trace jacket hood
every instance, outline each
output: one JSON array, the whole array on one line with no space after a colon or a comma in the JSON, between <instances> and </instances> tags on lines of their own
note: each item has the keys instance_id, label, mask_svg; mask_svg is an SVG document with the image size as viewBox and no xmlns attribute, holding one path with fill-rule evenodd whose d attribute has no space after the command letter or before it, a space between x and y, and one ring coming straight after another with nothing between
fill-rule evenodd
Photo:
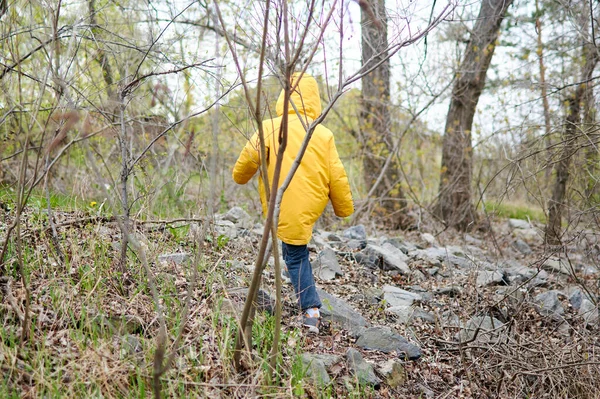
<instances>
[{"instance_id":1,"label":"jacket hood","mask_svg":"<svg viewBox=\"0 0 600 399\"><path fill-rule=\"evenodd\" d=\"M291 96L291 101L295 105L299 112L314 120L321 114L321 104L318 86L317 82L310 74L304 73L298 85ZM277 101L276 110L278 116L283 115L284 101L284 91L282 90ZM292 75L292 85L295 83L300 73L297 72ZM290 103L288 114L292 114L296 112Z\"/></svg>"}]
</instances>

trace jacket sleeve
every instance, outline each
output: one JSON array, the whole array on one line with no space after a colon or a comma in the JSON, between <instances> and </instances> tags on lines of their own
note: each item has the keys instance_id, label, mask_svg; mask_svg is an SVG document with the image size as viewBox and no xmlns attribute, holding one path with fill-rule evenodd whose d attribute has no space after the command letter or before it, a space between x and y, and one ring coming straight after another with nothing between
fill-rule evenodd
<instances>
[{"instance_id":1,"label":"jacket sleeve","mask_svg":"<svg viewBox=\"0 0 600 399\"><path fill-rule=\"evenodd\" d=\"M239 184L246 184L255 174L260 164L258 133L254 133L251 139L246 144L240 154L232 172L232 176L234 181Z\"/></svg>"},{"instance_id":2,"label":"jacket sleeve","mask_svg":"<svg viewBox=\"0 0 600 399\"><path fill-rule=\"evenodd\" d=\"M331 200L335 214L339 217L346 217L352 215L354 211L353 201L349 183L344 167L339 157L333 136L332 136L329 142L329 158L330 192L329 196Z\"/></svg>"}]
</instances>

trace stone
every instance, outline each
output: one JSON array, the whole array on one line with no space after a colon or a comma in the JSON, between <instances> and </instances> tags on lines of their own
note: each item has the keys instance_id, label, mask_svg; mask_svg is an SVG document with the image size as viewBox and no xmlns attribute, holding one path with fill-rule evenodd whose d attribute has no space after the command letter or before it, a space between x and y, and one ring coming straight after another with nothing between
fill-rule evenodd
<instances>
[{"instance_id":1,"label":"stone","mask_svg":"<svg viewBox=\"0 0 600 399\"><path fill-rule=\"evenodd\" d=\"M342 240L339 236L333 233L328 233L326 234L326 238L328 241L335 242L341 242Z\"/></svg>"},{"instance_id":2,"label":"stone","mask_svg":"<svg viewBox=\"0 0 600 399\"><path fill-rule=\"evenodd\" d=\"M367 236L366 231L364 225L360 224L362 225L353 226L343 231L342 236L349 239L362 240L366 240Z\"/></svg>"},{"instance_id":3,"label":"stone","mask_svg":"<svg viewBox=\"0 0 600 399\"><path fill-rule=\"evenodd\" d=\"M237 206L230 209L221 219L232 222L239 228L248 229L253 229L253 221L251 216L244 210L240 207Z\"/></svg>"},{"instance_id":4,"label":"stone","mask_svg":"<svg viewBox=\"0 0 600 399\"><path fill-rule=\"evenodd\" d=\"M143 348L142 344L139 338L134 335L128 334L122 337L121 343L121 347L125 352L127 356L135 357L139 360L143 359L143 353L142 355Z\"/></svg>"},{"instance_id":5,"label":"stone","mask_svg":"<svg viewBox=\"0 0 600 399\"><path fill-rule=\"evenodd\" d=\"M237 236L237 230L236 226L233 222L226 220L216 220L214 224L214 230L217 237L223 236L234 240Z\"/></svg>"},{"instance_id":6,"label":"stone","mask_svg":"<svg viewBox=\"0 0 600 399\"><path fill-rule=\"evenodd\" d=\"M316 276L322 280L328 281L333 280L338 276L342 276L344 274L338 262L336 254L333 250L329 248L325 248L320 252L315 260L312 264L313 270Z\"/></svg>"},{"instance_id":7,"label":"stone","mask_svg":"<svg viewBox=\"0 0 600 399\"><path fill-rule=\"evenodd\" d=\"M421 234L421 239L427 243L431 246L437 245L437 241L435 237L432 234L428 233L425 233Z\"/></svg>"},{"instance_id":8,"label":"stone","mask_svg":"<svg viewBox=\"0 0 600 399\"><path fill-rule=\"evenodd\" d=\"M317 386L324 386L329 384L331 380L326 367L323 361L319 358L312 354L305 353L301 355L301 360L305 371L305 375L313 380Z\"/></svg>"},{"instance_id":9,"label":"stone","mask_svg":"<svg viewBox=\"0 0 600 399\"><path fill-rule=\"evenodd\" d=\"M444 295L452 297L459 296L462 292L463 288L459 286L450 286L448 287L443 287L436 290L435 293L438 295Z\"/></svg>"},{"instance_id":10,"label":"stone","mask_svg":"<svg viewBox=\"0 0 600 399\"><path fill-rule=\"evenodd\" d=\"M553 272L559 273L567 275L571 275L571 270L567 262L559 258L549 258L542 264L542 268L548 271Z\"/></svg>"},{"instance_id":11,"label":"stone","mask_svg":"<svg viewBox=\"0 0 600 399\"><path fill-rule=\"evenodd\" d=\"M575 289L571 294L569 297L569 300L574 310L579 310L583 301L584 297L584 296L581 290L577 289Z\"/></svg>"},{"instance_id":12,"label":"stone","mask_svg":"<svg viewBox=\"0 0 600 399\"><path fill-rule=\"evenodd\" d=\"M383 296L383 291L380 289L366 285L361 291L363 296L366 303L375 304L379 303L381 300Z\"/></svg>"},{"instance_id":13,"label":"stone","mask_svg":"<svg viewBox=\"0 0 600 399\"><path fill-rule=\"evenodd\" d=\"M425 273L420 270L416 269L411 272L411 280L417 282L423 282L429 279L429 275Z\"/></svg>"},{"instance_id":14,"label":"stone","mask_svg":"<svg viewBox=\"0 0 600 399\"><path fill-rule=\"evenodd\" d=\"M380 244L384 245L382 244L388 243L400 250L405 254L407 255L412 251L417 250L417 247L413 244L408 242L404 242L400 240L397 238L390 238L385 240Z\"/></svg>"},{"instance_id":15,"label":"stone","mask_svg":"<svg viewBox=\"0 0 600 399\"><path fill-rule=\"evenodd\" d=\"M350 347L346 353L346 357L349 370L358 380L359 383L374 387L375 389L379 389L381 381L376 375L371 364L365 361L359 351Z\"/></svg>"},{"instance_id":16,"label":"stone","mask_svg":"<svg viewBox=\"0 0 600 399\"><path fill-rule=\"evenodd\" d=\"M531 280L538 278L540 281L548 279L548 274L546 271L528 267L518 264L514 264L509 267L502 269L508 280L512 284L520 284L526 281Z\"/></svg>"},{"instance_id":17,"label":"stone","mask_svg":"<svg viewBox=\"0 0 600 399\"><path fill-rule=\"evenodd\" d=\"M346 243L346 247L351 250L360 250L364 249L367 245L367 241L365 240L361 240L351 239Z\"/></svg>"},{"instance_id":18,"label":"stone","mask_svg":"<svg viewBox=\"0 0 600 399\"><path fill-rule=\"evenodd\" d=\"M164 254L158 257L159 262L164 263L175 263L173 264L180 265L188 262L191 260L192 254L184 252L180 253Z\"/></svg>"},{"instance_id":19,"label":"stone","mask_svg":"<svg viewBox=\"0 0 600 399\"><path fill-rule=\"evenodd\" d=\"M466 270L472 269L472 268L477 265L470 259L463 257L453 255L449 255L445 260L445 262L450 264L461 269Z\"/></svg>"},{"instance_id":20,"label":"stone","mask_svg":"<svg viewBox=\"0 0 600 399\"><path fill-rule=\"evenodd\" d=\"M409 324L413 319L414 310L412 306L395 306L385 309L385 313L396 315L399 323L404 324Z\"/></svg>"},{"instance_id":21,"label":"stone","mask_svg":"<svg viewBox=\"0 0 600 399\"><path fill-rule=\"evenodd\" d=\"M392 330L388 327L382 326L378 326L365 329L356 342L356 345L364 349L380 351L386 353L396 353L402 358L407 358L410 360L418 360L421 356L421 351L419 347L410 343L403 337Z\"/></svg>"},{"instance_id":22,"label":"stone","mask_svg":"<svg viewBox=\"0 0 600 399\"><path fill-rule=\"evenodd\" d=\"M524 255L528 255L532 253L531 247L524 241L520 239L516 239L512 244L512 246Z\"/></svg>"},{"instance_id":23,"label":"stone","mask_svg":"<svg viewBox=\"0 0 600 399\"><path fill-rule=\"evenodd\" d=\"M430 323L435 323L435 317L430 313L423 310L419 308L415 308L411 306L398 306L396 307L391 307L385 310L386 313L393 314L398 317L398 321L402 324L409 324L418 319L425 322Z\"/></svg>"},{"instance_id":24,"label":"stone","mask_svg":"<svg viewBox=\"0 0 600 399\"><path fill-rule=\"evenodd\" d=\"M317 287L317 292L321 300L322 304L320 311L322 317L338 324L343 328L347 329L355 336L364 330L369 324L364 317L343 300L328 293Z\"/></svg>"},{"instance_id":25,"label":"stone","mask_svg":"<svg viewBox=\"0 0 600 399\"><path fill-rule=\"evenodd\" d=\"M383 259L383 270L398 270L402 275L410 275L410 269L406 263L408 257L401 251L389 243L385 243L381 246L372 244L368 244L364 251L367 255L373 255Z\"/></svg>"},{"instance_id":26,"label":"stone","mask_svg":"<svg viewBox=\"0 0 600 399\"><path fill-rule=\"evenodd\" d=\"M319 235L315 234L313 234L312 240L310 244L309 243L309 250L312 243L314 243L313 248L313 249L322 248L330 248L329 244L324 238Z\"/></svg>"},{"instance_id":27,"label":"stone","mask_svg":"<svg viewBox=\"0 0 600 399\"><path fill-rule=\"evenodd\" d=\"M559 321L563 319L564 309L560 300L559 299L559 292L555 290L551 290L537 295L534 299L534 305L538 313L544 317L548 317L554 320Z\"/></svg>"},{"instance_id":28,"label":"stone","mask_svg":"<svg viewBox=\"0 0 600 399\"><path fill-rule=\"evenodd\" d=\"M401 289L400 288L388 285L383 286L383 298L391 307L404 306L411 306L415 302L421 302L423 298L420 294L415 293Z\"/></svg>"},{"instance_id":29,"label":"stone","mask_svg":"<svg viewBox=\"0 0 600 399\"><path fill-rule=\"evenodd\" d=\"M259 288L257 295L255 305L257 311L264 311L272 315L275 307L275 300L265 291ZM249 289L245 287L237 287L228 290L225 296L230 298L230 300L233 298L234 308L237 312L239 309L238 307L241 302L243 309L243 305L248 295Z\"/></svg>"},{"instance_id":30,"label":"stone","mask_svg":"<svg viewBox=\"0 0 600 399\"><path fill-rule=\"evenodd\" d=\"M389 359L378 367L379 374L383 377L386 384L393 388L403 385L406 381L406 373L404 367L402 363L394 359Z\"/></svg>"},{"instance_id":31,"label":"stone","mask_svg":"<svg viewBox=\"0 0 600 399\"><path fill-rule=\"evenodd\" d=\"M483 270L478 272L476 283L477 287L482 287L496 285L503 285L508 283L505 278L504 274L498 271L491 271Z\"/></svg>"},{"instance_id":32,"label":"stone","mask_svg":"<svg viewBox=\"0 0 600 399\"><path fill-rule=\"evenodd\" d=\"M465 234L464 238L465 242L469 243L470 244L475 245L480 247L484 245L484 242L481 240L474 237L469 234Z\"/></svg>"},{"instance_id":33,"label":"stone","mask_svg":"<svg viewBox=\"0 0 600 399\"><path fill-rule=\"evenodd\" d=\"M509 219L508 222L509 227L513 229L530 229L531 227L530 223L527 221L519 219Z\"/></svg>"},{"instance_id":34,"label":"stone","mask_svg":"<svg viewBox=\"0 0 600 399\"><path fill-rule=\"evenodd\" d=\"M514 236L530 244L535 244L543 242L543 240L538 231L532 228L528 229L517 229L513 231Z\"/></svg>"},{"instance_id":35,"label":"stone","mask_svg":"<svg viewBox=\"0 0 600 399\"><path fill-rule=\"evenodd\" d=\"M506 329L505 324L493 317L489 316L475 316L468 321L465 325L461 327L460 336L461 342L465 342L474 341L478 343L485 343L494 344L501 340L506 335Z\"/></svg>"},{"instance_id":36,"label":"stone","mask_svg":"<svg viewBox=\"0 0 600 399\"><path fill-rule=\"evenodd\" d=\"M598 308L593 302L586 298L584 298L581 303L581 305L577 313L582 316L584 320L585 326L590 325L597 326L599 321L599 313Z\"/></svg>"},{"instance_id":37,"label":"stone","mask_svg":"<svg viewBox=\"0 0 600 399\"><path fill-rule=\"evenodd\" d=\"M381 268L382 260L378 257L374 255L370 255L360 252L353 254L354 259L357 263L366 267L370 269L376 269Z\"/></svg>"}]
</instances>

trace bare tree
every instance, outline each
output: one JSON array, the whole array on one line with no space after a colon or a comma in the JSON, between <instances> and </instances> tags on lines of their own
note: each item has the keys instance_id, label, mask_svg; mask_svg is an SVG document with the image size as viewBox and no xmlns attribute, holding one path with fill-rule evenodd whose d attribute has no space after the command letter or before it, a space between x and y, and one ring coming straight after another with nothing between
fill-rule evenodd
<instances>
[{"instance_id":1,"label":"bare tree","mask_svg":"<svg viewBox=\"0 0 600 399\"><path fill-rule=\"evenodd\" d=\"M569 182L571 160L580 147L577 139L579 131L582 127L581 120L582 102L591 97L593 85L591 81L593 72L600 58L597 47L590 43L586 43L583 47L582 54L585 61L582 69L580 83L565 101L565 113L563 139L563 147L559 158L554 167L555 178L552 190L552 196L549 202L548 217L545 233L545 242L551 245L561 245L563 232L562 225L563 212L567 196L567 186Z\"/></svg>"},{"instance_id":2,"label":"bare tree","mask_svg":"<svg viewBox=\"0 0 600 399\"><path fill-rule=\"evenodd\" d=\"M473 29L462 61L457 71L444 133L438 202L436 206L436 214L449 226L462 230L467 230L476 222L476 215L472 200L472 188L473 154L471 130L479 98L485 85L486 75L495 49L501 23L512 0L491 0L481 2L481 7Z\"/></svg>"},{"instance_id":3,"label":"bare tree","mask_svg":"<svg viewBox=\"0 0 600 399\"><path fill-rule=\"evenodd\" d=\"M373 187L372 194L379 206L376 208L381 214L392 217L392 224L394 228L402 228L407 227L408 221L405 210L406 206L406 199L402 190L401 183L402 178L397 163L393 162L385 171L381 179L379 175L388 157L395 147L390 108L390 64L388 52L388 31L385 0L361 1L361 20L362 64L365 69L378 65L374 70L362 78L362 108L360 120L360 130L356 135L364 150L363 163L363 176L367 188Z\"/></svg>"}]
</instances>

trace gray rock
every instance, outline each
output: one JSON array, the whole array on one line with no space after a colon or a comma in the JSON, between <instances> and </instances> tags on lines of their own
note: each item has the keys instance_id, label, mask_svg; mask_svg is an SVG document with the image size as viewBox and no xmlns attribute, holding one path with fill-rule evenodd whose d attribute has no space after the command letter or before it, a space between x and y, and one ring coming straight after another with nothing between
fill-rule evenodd
<instances>
[{"instance_id":1,"label":"gray rock","mask_svg":"<svg viewBox=\"0 0 600 399\"><path fill-rule=\"evenodd\" d=\"M386 309L385 310L386 313L396 315L398 318L398 322L402 324L409 324L413 319L414 310L412 306L394 306Z\"/></svg>"},{"instance_id":2,"label":"gray rock","mask_svg":"<svg viewBox=\"0 0 600 399\"><path fill-rule=\"evenodd\" d=\"M447 310L442 313L442 318L441 316L442 321L446 326L453 327L459 327L461 326L461 322L459 316L451 310Z\"/></svg>"},{"instance_id":3,"label":"gray rock","mask_svg":"<svg viewBox=\"0 0 600 399\"><path fill-rule=\"evenodd\" d=\"M513 264L512 266L502 269L505 274L508 278L508 281L513 284L520 284L526 281L536 278L540 281L544 280L544 281L548 278L548 274L546 271L528 267L517 264Z\"/></svg>"},{"instance_id":4,"label":"gray rock","mask_svg":"<svg viewBox=\"0 0 600 399\"><path fill-rule=\"evenodd\" d=\"M127 356L135 357L139 360L143 359L142 350L143 352L143 347L139 338L130 334L126 334L128 335L123 336L121 342L121 347L125 352Z\"/></svg>"},{"instance_id":5,"label":"gray rock","mask_svg":"<svg viewBox=\"0 0 600 399\"><path fill-rule=\"evenodd\" d=\"M543 240L541 236L538 232L538 231L532 228L528 229L517 229L513 231L514 236L521 239L526 242L531 244L535 244L543 242Z\"/></svg>"},{"instance_id":6,"label":"gray rock","mask_svg":"<svg viewBox=\"0 0 600 399\"><path fill-rule=\"evenodd\" d=\"M528 255L532 253L531 247L524 241L520 239L516 239L512 244L512 246L520 252L525 255Z\"/></svg>"},{"instance_id":7,"label":"gray rock","mask_svg":"<svg viewBox=\"0 0 600 399\"><path fill-rule=\"evenodd\" d=\"M373 255L383 259L383 270L398 270L401 274L406 275L410 274L410 269L406 263L408 257L401 251L389 243L385 243L381 246L372 244L368 244L364 251L367 255Z\"/></svg>"},{"instance_id":8,"label":"gray rock","mask_svg":"<svg viewBox=\"0 0 600 399\"><path fill-rule=\"evenodd\" d=\"M421 239L428 243L431 246L437 245L437 243L436 239L432 234L428 233L425 233L421 234Z\"/></svg>"},{"instance_id":9,"label":"gray rock","mask_svg":"<svg viewBox=\"0 0 600 399\"><path fill-rule=\"evenodd\" d=\"M550 272L554 272L563 274L567 275L571 275L571 269L567 263L567 262L559 258L549 258L543 263L542 268Z\"/></svg>"},{"instance_id":10,"label":"gray rock","mask_svg":"<svg viewBox=\"0 0 600 399\"><path fill-rule=\"evenodd\" d=\"M412 273L410 274L412 281L419 282L423 282L427 280L428 280L429 276L428 274L424 273L420 270L417 269L410 272Z\"/></svg>"},{"instance_id":11,"label":"gray rock","mask_svg":"<svg viewBox=\"0 0 600 399\"><path fill-rule=\"evenodd\" d=\"M554 320L559 321L563 319L564 309L560 300L559 299L559 292L555 290L551 290L537 295L534 299L534 305L539 314L545 317L548 317Z\"/></svg>"},{"instance_id":12,"label":"gray rock","mask_svg":"<svg viewBox=\"0 0 600 399\"><path fill-rule=\"evenodd\" d=\"M224 215L222 219L228 221L232 222L239 228L248 229L252 229L253 225L253 221L251 216L247 212L241 208L236 206L232 208Z\"/></svg>"},{"instance_id":13,"label":"gray rock","mask_svg":"<svg viewBox=\"0 0 600 399\"><path fill-rule=\"evenodd\" d=\"M573 309L578 310L580 309L584 296L581 290L577 289L575 289L571 294L569 297L569 300L573 308Z\"/></svg>"},{"instance_id":14,"label":"gray rock","mask_svg":"<svg viewBox=\"0 0 600 399\"><path fill-rule=\"evenodd\" d=\"M243 304L248 296L249 289L245 287L238 287L227 290L226 297L229 297L234 307L234 311L238 312L243 308ZM275 306L275 300L265 291L259 288L257 295L256 301L254 304L258 312L259 311L263 311L272 314Z\"/></svg>"},{"instance_id":15,"label":"gray rock","mask_svg":"<svg viewBox=\"0 0 600 399\"><path fill-rule=\"evenodd\" d=\"M341 327L349 330L355 337L369 325L366 319L343 300L332 295L326 292L321 289L317 288L317 292L321 300L322 304L320 311L322 317L330 320L341 325Z\"/></svg>"},{"instance_id":16,"label":"gray rock","mask_svg":"<svg viewBox=\"0 0 600 399\"><path fill-rule=\"evenodd\" d=\"M324 248L318 255L314 262L312 262L313 269L318 278L328 281L335 279L338 276L342 276L343 272L338 262L336 254L333 250L329 248Z\"/></svg>"},{"instance_id":17,"label":"gray rock","mask_svg":"<svg viewBox=\"0 0 600 399\"><path fill-rule=\"evenodd\" d=\"M214 230L217 237L222 236L226 237L230 239L235 239L237 236L237 230L236 226L233 222L226 220L216 220L214 224Z\"/></svg>"},{"instance_id":18,"label":"gray rock","mask_svg":"<svg viewBox=\"0 0 600 399\"><path fill-rule=\"evenodd\" d=\"M465 242L469 243L469 244L478 246L480 247L484 245L484 242L481 240L474 237L469 234L465 234L464 238Z\"/></svg>"},{"instance_id":19,"label":"gray rock","mask_svg":"<svg viewBox=\"0 0 600 399\"><path fill-rule=\"evenodd\" d=\"M478 272L476 283L477 287L482 287L496 285L502 285L507 284L504 274L498 271L491 271L483 270Z\"/></svg>"},{"instance_id":20,"label":"gray rock","mask_svg":"<svg viewBox=\"0 0 600 399\"><path fill-rule=\"evenodd\" d=\"M401 289L400 288L388 285L383 286L383 298L391 307L406 306L411 306L415 302L421 302L423 298L420 294L415 293Z\"/></svg>"},{"instance_id":21,"label":"gray rock","mask_svg":"<svg viewBox=\"0 0 600 399\"><path fill-rule=\"evenodd\" d=\"M434 276L439 272L440 268L438 267L431 267L433 268L428 268L427 271L428 274L433 277Z\"/></svg>"},{"instance_id":22,"label":"gray rock","mask_svg":"<svg viewBox=\"0 0 600 399\"><path fill-rule=\"evenodd\" d=\"M335 242L341 242L342 240L339 236L333 233L328 233L326 234L326 238L328 241Z\"/></svg>"},{"instance_id":23,"label":"gray rock","mask_svg":"<svg viewBox=\"0 0 600 399\"><path fill-rule=\"evenodd\" d=\"M409 306L397 306L395 307L391 307L385 310L386 313L393 314L398 317L398 321L402 324L409 324L418 319L419 320L429 323L435 323L435 317L431 313L427 312L422 309Z\"/></svg>"},{"instance_id":24,"label":"gray rock","mask_svg":"<svg viewBox=\"0 0 600 399\"><path fill-rule=\"evenodd\" d=\"M343 231L342 236L349 239L362 240L366 240L367 236L366 231L364 225L360 224L362 225L353 226Z\"/></svg>"},{"instance_id":25,"label":"gray rock","mask_svg":"<svg viewBox=\"0 0 600 399\"><path fill-rule=\"evenodd\" d=\"M364 249L367 245L367 241L365 240L360 240L352 239L346 243L346 247L349 249L354 250L360 250Z\"/></svg>"},{"instance_id":26,"label":"gray rock","mask_svg":"<svg viewBox=\"0 0 600 399\"><path fill-rule=\"evenodd\" d=\"M595 276L599 274L599 271L597 267L590 265L582 265L582 272L584 276Z\"/></svg>"},{"instance_id":27,"label":"gray rock","mask_svg":"<svg viewBox=\"0 0 600 399\"><path fill-rule=\"evenodd\" d=\"M506 327L502 322L495 318L488 316L477 316L472 318L461 328L460 337L461 342L467 342L473 340L478 343L496 343L504 337L506 333Z\"/></svg>"},{"instance_id":28,"label":"gray rock","mask_svg":"<svg viewBox=\"0 0 600 399\"><path fill-rule=\"evenodd\" d=\"M356 343L356 345L364 349L380 351L386 353L396 353L402 358L407 358L410 360L415 360L421 358L421 351L419 347L410 343L403 337L391 330L389 327L380 326L366 329L360 336Z\"/></svg>"},{"instance_id":29,"label":"gray rock","mask_svg":"<svg viewBox=\"0 0 600 399\"><path fill-rule=\"evenodd\" d=\"M461 294L463 289L459 286L451 286L447 287L443 287L436 290L435 293L439 295L444 295L448 296L453 297L457 296Z\"/></svg>"},{"instance_id":30,"label":"gray rock","mask_svg":"<svg viewBox=\"0 0 600 399\"><path fill-rule=\"evenodd\" d=\"M509 219L508 222L509 227L513 229L530 229L531 227L530 223L527 221L519 219Z\"/></svg>"},{"instance_id":31,"label":"gray rock","mask_svg":"<svg viewBox=\"0 0 600 399\"><path fill-rule=\"evenodd\" d=\"M370 255L360 252L353 254L354 259L357 263L366 267L370 269L377 269L381 267L382 261L379 257L374 255Z\"/></svg>"},{"instance_id":32,"label":"gray rock","mask_svg":"<svg viewBox=\"0 0 600 399\"><path fill-rule=\"evenodd\" d=\"M406 373L403 364L397 360L393 359L389 359L378 367L379 374L383 377L387 385L393 388L403 385L406 381Z\"/></svg>"},{"instance_id":33,"label":"gray rock","mask_svg":"<svg viewBox=\"0 0 600 399\"><path fill-rule=\"evenodd\" d=\"M323 362L324 365L328 370L335 365L341 362L343 359L342 357L338 355L328 354L311 354L312 357L317 359Z\"/></svg>"},{"instance_id":34,"label":"gray rock","mask_svg":"<svg viewBox=\"0 0 600 399\"><path fill-rule=\"evenodd\" d=\"M378 390L382 381L376 376L372 365L364 360L360 352L353 348L349 348L346 354L347 361L348 367L351 373L357 378L359 383L371 386Z\"/></svg>"},{"instance_id":35,"label":"gray rock","mask_svg":"<svg viewBox=\"0 0 600 399\"><path fill-rule=\"evenodd\" d=\"M313 234L312 240L311 243L314 243L314 247L315 249L322 248L330 248L330 246L328 242L321 236L317 234Z\"/></svg>"},{"instance_id":36,"label":"gray rock","mask_svg":"<svg viewBox=\"0 0 600 399\"><path fill-rule=\"evenodd\" d=\"M473 268L473 267L477 265L470 259L458 256L453 255L449 255L446 259L444 259L445 263L449 263L449 264L464 270L468 270Z\"/></svg>"},{"instance_id":37,"label":"gray rock","mask_svg":"<svg viewBox=\"0 0 600 399\"><path fill-rule=\"evenodd\" d=\"M417 250L417 248L414 244L407 242L401 241L400 239L396 238L390 238L385 240L382 244L388 243L400 250L405 254L408 255L408 253L412 251Z\"/></svg>"},{"instance_id":38,"label":"gray rock","mask_svg":"<svg viewBox=\"0 0 600 399\"><path fill-rule=\"evenodd\" d=\"M586 298L584 298L578 311L578 314L584 318L584 322L586 326L589 325L597 326L599 321L599 313L598 308L593 302Z\"/></svg>"},{"instance_id":39,"label":"gray rock","mask_svg":"<svg viewBox=\"0 0 600 399\"><path fill-rule=\"evenodd\" d=\"M184 253L180 253L164 254L159 256L158 258L159 262L166 263L174 263L178 265L185 263L191 260L192 255L190 253L182 252Z\"/></svg>"},{"instance_id":40,"label":"gray rock","mask_svg":"<svg viewBox=\"0 0 600 399\"><path fill-rule=\"evenodd\" d=\"M329 384L331 380L326 367L324 363L320 358L313 354L307 353L301 354L301 359L306 376L311 378L315 382L317 386L324 386Z\"/></svg>"}]
</instances>

